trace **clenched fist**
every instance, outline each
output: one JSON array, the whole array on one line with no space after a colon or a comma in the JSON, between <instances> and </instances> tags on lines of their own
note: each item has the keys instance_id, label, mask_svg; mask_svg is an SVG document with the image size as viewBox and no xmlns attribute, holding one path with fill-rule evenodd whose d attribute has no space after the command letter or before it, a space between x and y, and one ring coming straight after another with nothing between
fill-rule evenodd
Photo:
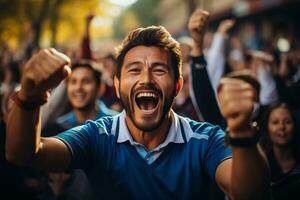
<instances>
[{"instance_id":1,"label":"clenched fist","mask_svg":"<svg viewBox=\"0 0 300 200\"><path fill-rule=\"evenodd\" d=\"M220 22L222 23L219 24L217 32L221 34L226 35L228 33L229 29L230 29L234 26L235 22L235 20L231 19L227 19Z\"/></svg>"},{"instance_id":2,"label":"clenched fist","mask_svg":"<svg viewBox=\"0 0 300 200\"><path fill-rule=\"evenodd\" d=\"M222 114L226 118L228 127L230 129L230 133L232 137L249 137L253 136L253 132L251 130L251 120L252 112L254 108L254 103L257 102L257 92L252 85L242 80L235 78L222 78L218 90L218 97Z\"/></svg>"},{"instance_id":3,"label":"clenched fist","mask_svg":"<svg viewBox=\"0 0 300 200\"><path fill-rule=\"evenodd\" d=\"M188 27L190 33L194 41L197 45L202 45L203 41L204 34L206 30L206 28L208 24L209 14L208 12L201 9L197 9L191 16L189 20Z\"/></svg>"},{"instance_id":4,"label":"clenched fist","mask_svg":"<svg viewBox=\"0 0 300 200\"><path fill-rule=\"evenodd\" d=\"M22 74L21 83L21 89L18 95L22 100L31 101L37 101L35 100L43 98L48 90L56 86L65 78L70 74L71 70L69 66L70 64L70 59L65 55L61 53L54 49L46 49L40 51L32 57L26 64Z\"/></svg>"}]
</instances>

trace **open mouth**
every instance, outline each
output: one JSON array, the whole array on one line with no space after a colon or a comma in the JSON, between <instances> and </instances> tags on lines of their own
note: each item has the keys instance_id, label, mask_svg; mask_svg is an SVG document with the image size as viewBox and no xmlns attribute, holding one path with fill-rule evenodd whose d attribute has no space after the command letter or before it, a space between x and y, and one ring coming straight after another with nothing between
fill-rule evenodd
<instances>
[{"instance_id":1,"label":"open mouth","mask_svg":"<svg viewBox=\"0 0 300 200\"><path fill-rule=\"evenodd\" d=\"M158 105L159 99L157 94L152 92L141 92L137 94L135 99L136 103L138 106L140 110L146 111L150 111L155 109Z\"/></svg>"}]
</instances>

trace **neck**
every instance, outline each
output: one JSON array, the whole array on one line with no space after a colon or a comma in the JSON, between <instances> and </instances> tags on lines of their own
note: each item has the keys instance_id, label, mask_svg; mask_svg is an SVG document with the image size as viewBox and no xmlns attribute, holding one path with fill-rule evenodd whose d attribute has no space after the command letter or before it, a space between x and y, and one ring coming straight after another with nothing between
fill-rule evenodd
<instances>
[{"instance_id":1,"label":"neck","mask_svg":"<svg viewBox=\"0 0 300 200\"><path fill-rule=\"evenodd\" d=\"M74 111L78 124L82 124L87 120L91 119L91 120L95 119L99 110L98 106L95 105L97 104L92 104L92 105L86 108L82 109L74 109Z\"/></svg>"},{"instance_id":2,"label":"neck","mask_svg":"<svg viewBox=\"0 0 300 200\"><path fill-rule=\"evenodd\" d=\"M132 138L138 143L142 144L149 150L151 150L155 148L159 145L164 142L167 136L173 119L173 116L170 111L167 116L163 121L159 127L154 130L149 132L138 129L127 116L126 116L125 120L130 133L131 133Z\"/></svg>"},{"instance_id":3,"label":"neck","mask_svg":"<svg viewBox=\"0 0 300 200\"><path fill-rule=\"evenodd\" d=\"M291 147L281 147L273 146L273 151L276 159L283 172L287 172L294 167L296 161Z\"/></svg>"}]
</instances>

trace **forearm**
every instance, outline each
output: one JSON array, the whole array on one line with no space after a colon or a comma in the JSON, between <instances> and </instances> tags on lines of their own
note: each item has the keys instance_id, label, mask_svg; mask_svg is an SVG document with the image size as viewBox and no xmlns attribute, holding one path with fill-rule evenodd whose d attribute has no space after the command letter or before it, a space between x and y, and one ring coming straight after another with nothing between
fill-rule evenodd
<instances>
[{"instance_id":1,"label":"forearm","mask_svg":"<svg viewBox=\"0 0 300 200\"><path fill-rule=\"evenodd\" d=\"M233 155L232 168L232 178L231 189L232 199L270 199L270 178L267 161L261 149L260 149L258 145L251 147L233 147L232 150Z\"/></svg>"},{"instance_id":2,"label":"forearm","mask_svg":"<svg viewBox=\"0 0 300 200\"><path fill-rule=\"evenodd\" d=\"M270 70L266 69L266 66L259 66L257 70L257 78L261 86L260 93L260 101L261 105L266 106L270 105L278 101L279 99L278 95L275 81L273 76Z\"/></svg>"},{"instance_id":3,"label":"forearm","mask_svg":"<svg viewBox=\"0 0 300 200\"><path fill-rule=\"evenodd\" d=\"M224 73L225 67L225 40L226 40L225 36L217 32L214 36L212 44L207 56L207 70L209 77L212 82L212 87L213 85L214 92L216 92L219 82Z\"/></svg>"},{"instance_id":4,"label":"forearm","mask_svg":"<svg viewBox=\"0 0 300 200\"><path fill-rule=\"evenodd\" d=\"M81 44L81 59L92 59L92 56L90 46L90 39L88 35L87 37L83 37Z\"/></svg>"},{"instance_id":5,"label":"forearm","mask_svg":"<svg viewBox=\"0 0 300 200\"><path fill-rule=\"evenodd\" d=\"M31 165L35 154L37 153L40 147L40 119L39 108L31 110L25 110L21 108L14 104L8 116L6 136L6 156L7 160L16 164L27 165Z\"/></svg>"},{"instance_id":6,"label":"forearm","mask_svg":"<svg viewBox=\"0 0 300 200\"><path fill-rule=\"evenodd\" d=\"M42 118L41 125L42 130L47 124L52 122L59 116L63 114L68 103L68 100L66 90L66 81L62 81L52 92L51 95L48 100L48 102L41 107L41 120Z\"/></svg>"},{"instance_id":7,"label":"forearm","mask_svg":"<svg viewBox=\"0 0 300 200\"><path fill-rule=\"evenodd\" d=\"M200 111L205 121L215 124L220 125L223 129L225 125L225 123L224 119L222 116L220 112L219 108L213 89L209 78L206 69L206 63L204 59L204 57L192 57L191 70L191 98L195 107Z\"/></svg>"},{"instance_id":8,"label":"forearm","mask_svg":"<svg viewBox=\"0 0 300 200\"><path fill-rule=\"evenodd\" d=\"M81 42L81 59L92 59L92 55L90 45L90 30L89 32L90 26L90 22L87 21L85 24L84 34Z\"/></svg>"}]
</instances>

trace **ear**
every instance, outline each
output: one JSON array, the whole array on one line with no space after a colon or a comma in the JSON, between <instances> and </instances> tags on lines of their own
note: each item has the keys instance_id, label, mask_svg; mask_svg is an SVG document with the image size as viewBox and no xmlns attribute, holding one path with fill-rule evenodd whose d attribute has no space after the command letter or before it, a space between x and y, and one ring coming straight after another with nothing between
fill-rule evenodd
<instances>
[{"instance_id":1,"label":"ear","mask_svg":"<svg viewBox=\"0 0 300 200\"><path fill-rule=\"evenodd\" d=\"M176 97L181 90L183 86L183 78L181 74L176 82Z\"/></svg>"},{"instance_id":2,"label":"ear","mask_svg":"<svg viewBox=\"0 0 300 200\"><path fill-rule=\"evenodd\" d=\"M114 77L114 86L117 97L120 99L119 86L120 86L119 83L120 82L118 78L115 76Z\"/></svg>"}]
</instances>

